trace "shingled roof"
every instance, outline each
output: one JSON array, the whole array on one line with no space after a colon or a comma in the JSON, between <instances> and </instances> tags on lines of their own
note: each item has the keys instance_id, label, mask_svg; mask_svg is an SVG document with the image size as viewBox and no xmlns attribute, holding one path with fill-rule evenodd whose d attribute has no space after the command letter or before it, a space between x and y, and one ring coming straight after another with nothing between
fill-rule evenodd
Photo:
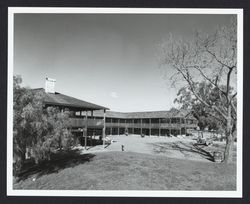
<instances>
[{"instance_id":1,"label":"shingled roof","mask_svg":"<svg viewBox=\"0 0 250 204\"><path fill-rule=\"evenodd\" d=\"M33 89L33 91L42 91L45 95L44 101L46 105L60 106L63 107L72 108L82 110L108 110L108 108L88 102L82 100L69 96L57 92L53 93L46 93L44 89L42 88L38 88L40 89Z\"/></svg>"},{"instance_id":2,"label":"shingled roof","mask_svg":"<svg viewBox=\"0 0 250 204\"><path fill-rule=\"evenodd\" d=\"M129 119L144 118L166 118L183 117L187 117L185 116L189 115L190 111L185 110L181 110L179 111L156 111L138 112L123 112L107 111L106 113L106 117L111 118ZM94 111L94 114L92 114L96 117L103 117L103 112L101 111Z\"/></svg>"}]
</instances>

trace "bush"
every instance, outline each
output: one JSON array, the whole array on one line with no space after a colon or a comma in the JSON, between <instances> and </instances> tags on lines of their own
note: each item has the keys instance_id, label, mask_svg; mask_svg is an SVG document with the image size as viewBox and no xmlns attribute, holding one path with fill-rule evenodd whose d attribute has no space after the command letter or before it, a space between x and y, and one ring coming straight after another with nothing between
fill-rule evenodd
<instances>
[{"instance_id":1,"label":"bush","mask_svg":"<svg viewBox=\"0 0 250 204\"><path fill-rule=\"evenodd\" d=\"M25 159L25 155L27 148L32 150L31 158L33 158L37 163L42 160L50 160L50 156L55 150L60 149L70 149L73 139L72 135L68 128L69 128L70 124L69 117L70 112L61 112L59 108L55 107L49 107L45 108L44 103L44 92L35 92L30 89L21 87L20 85L22 81L20 77L14 76L14 133L13 137L14 159L14 174L18 173L22 167Z\"/></svg>"}]
</instances>

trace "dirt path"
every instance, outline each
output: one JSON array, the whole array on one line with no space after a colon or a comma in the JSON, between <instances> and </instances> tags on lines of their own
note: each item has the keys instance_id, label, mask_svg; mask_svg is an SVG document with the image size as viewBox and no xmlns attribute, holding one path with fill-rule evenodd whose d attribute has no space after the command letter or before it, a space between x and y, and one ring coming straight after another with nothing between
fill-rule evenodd
<instances>
[{"instance_id":1,"label":"dirt path","mask_svg":"<svg viewBox=\"0 0 250 204\"><path fill-rule=\"evenodd\" d=\"M145 137L143 138L137 135L130 135L128 136L122 135L118 136L108 136L112 140L112 144L103 149L103 146L98 146L92 147L87 150L82 149L82 153L104 152L113 151L122 151L122 144L125 152L131 152L144 153L153 155L157 155L166 156L171 158L175 158L193 160L208 162L211 162L213 153L215 151L223 151L225 143L215 143L214 145L207 147L203 146L199 147L193 145L197 142L190 138L186 138L182 139L174 137Z\"/></svg>"}]
</instances>

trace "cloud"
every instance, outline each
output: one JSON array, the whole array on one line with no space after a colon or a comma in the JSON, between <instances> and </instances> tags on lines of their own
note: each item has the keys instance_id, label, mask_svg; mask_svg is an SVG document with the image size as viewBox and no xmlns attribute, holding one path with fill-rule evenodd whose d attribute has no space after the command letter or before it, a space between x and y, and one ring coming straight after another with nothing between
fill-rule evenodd
<instances>
[{"instance_id":1,"label":"cloud","mask_svg":"<svg viewBox=\"0 0 250 204\"><path fill-rule=\"evenodd\" d=\"M112 98L118 98L118 96L116 92L111 92L110 95Z\"/></svg>"}]
</instances>

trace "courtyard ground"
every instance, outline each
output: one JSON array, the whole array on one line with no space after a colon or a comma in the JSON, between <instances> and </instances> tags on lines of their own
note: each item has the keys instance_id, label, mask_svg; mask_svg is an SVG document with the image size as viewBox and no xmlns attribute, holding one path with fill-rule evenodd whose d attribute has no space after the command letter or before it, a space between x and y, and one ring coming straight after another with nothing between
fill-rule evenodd
<instances>
[{"instance_id":1,"label":"courtyard ground","mask_svg":"<svg viewBox=\"0 0 250 204\"><path fill-rule=\"evenodd\" d=\"M133 135L129 136L113 136L109 138L114 141L110 145L103 149L103 146L90 147L87 151L82 148L76 148L69 153L61 153L53 156L50 162L43 163L37 166L30 166L14 183L14 189L41 189L102 190L236 190L236 174L235 153L233 162L229 164L225 164L215 163L211 161L210 155L213 151L222 150L224 143L216 143L210 147L194 147L195 140L190 139L147 137L143 138ZM125 151L121 151L121 145L123 145Z\"/></svg>"},{"instance_id":2,"label":"courtyard ground","mask_svg":"<svg viewBox=\"0 0 250 204\"><path fill-rule=\"evenodd\" d=\"M192 139L191 137L180 138L174 137L168 137L160 136L162 137L154 136L146 136L143 138L138 135L134 135L124 136L126 135L112 136L112 135L107 137L112 141L111 145L107 146L103 150L103 146L88 147L86 151L83 147L77 148L84 153L94 152L113 151L122 151L122 144L125 152L132 152L143 153L147 154L164 156L173 158L193 160L207 162L211 162L213 155L214 151L218 151L223 152L225 147L225 142L214 142L213 145L208 146L200 145L194 145L197 143L196 139ZM237 161L236 160L236 144L233 152L233 162Z\"/></svg>"}]
</instances>

